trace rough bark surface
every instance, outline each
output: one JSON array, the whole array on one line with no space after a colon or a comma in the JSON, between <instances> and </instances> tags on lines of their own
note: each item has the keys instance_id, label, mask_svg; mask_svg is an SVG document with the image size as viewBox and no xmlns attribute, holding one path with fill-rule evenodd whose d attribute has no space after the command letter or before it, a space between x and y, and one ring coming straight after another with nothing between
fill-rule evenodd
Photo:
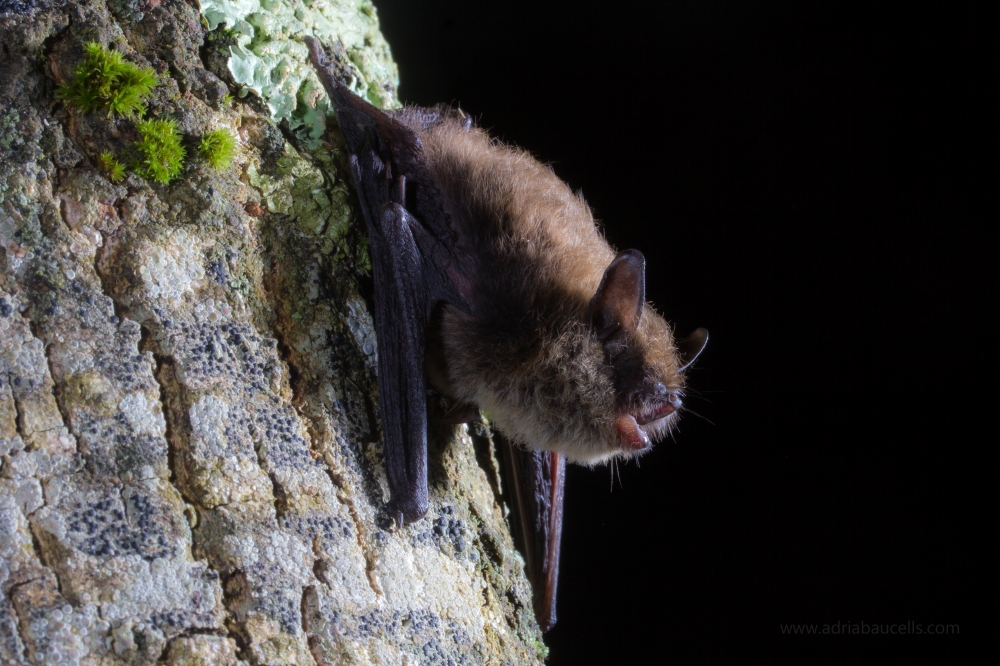
<instances>
[{"instance_id":1,"label":"rough bark surface","mask_svg":"<svg viewBox=\"0 0 1000 666\"><path fill-rule=\"evenodd\" d=\"M345 72L375 103L394 105L394 71L370 3L311 0L9 0L0 0L0 588L0 662L52 664L535 663L544 657L521 559L514 549L499 501L488 430L445 429L431 435L431 510L425 519L398 531L388 529L375 375L375 339L362 288L366 252L335 130L323 134L323 101L295 35L312 31L337 50ZM160 73L145 116L178 120L188 152L183 173L166 186L132 173L112 184L95 165L102 151L126 155L137 137L134 120L68 108L55 95L94 40ZM234 164L217 172L196 154L198 136L217 127L231 128L239 146Z\"/></svg>"}]
</instances>

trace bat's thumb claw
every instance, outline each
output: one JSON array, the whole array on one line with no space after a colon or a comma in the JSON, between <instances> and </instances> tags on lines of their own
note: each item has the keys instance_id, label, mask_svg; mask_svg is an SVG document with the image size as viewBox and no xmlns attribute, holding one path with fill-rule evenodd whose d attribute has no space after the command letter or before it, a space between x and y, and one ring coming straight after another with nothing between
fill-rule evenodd
<instances>
[{"instance_id":1,"label":"bat's thumb claw","mask_svg":"<svg viewBox=\"0 0 1000 666\"><path fill-rule=\"evenodd\" d=\"M321 67L326 65L326 55L324 49L316 38L306 35L303 39L315 64Z\"/></svg>"}]
</instances>

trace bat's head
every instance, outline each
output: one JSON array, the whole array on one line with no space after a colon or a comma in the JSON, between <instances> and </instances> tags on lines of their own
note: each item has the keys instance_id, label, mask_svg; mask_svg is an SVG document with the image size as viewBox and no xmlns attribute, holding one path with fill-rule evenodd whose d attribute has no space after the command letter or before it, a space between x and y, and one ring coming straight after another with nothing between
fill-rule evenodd
<instances>
[{"instance_id":1,"label":"bat's head","mask_svg":"<svg viewBox=\"0 0 1000 666\"><path fill-rule=\"evenodd\" d=\"M598 462L613 457L630 457L647 451L655 441L667 434L675 423L684 400L684 372L707 344L708 332L700 328L685 340L675 343L669 326L663 318L645 306L645 262L642 254L636 250L628 250L619 254L608 267L588 309L591 334L600 346L613 385L614 399L610 428L606 428L606 451L597 453L590 462Z\"/></svg>"},{"instance_id":2,"label":"bat's head","mask_svg":"<svg viewBox=\"0 0 1000 666\"><path fill-rule=\"evenodd\" d=\"M684 372L706 345L708 334L701 328L682 342L675 342L669 324L645 303L644 257L636 250L620 253L607 267L594 294L577 301L557 291L566 308L557 316L539 326L539 336L523 348L505 347L501 340L491 344L492 354L482 354L482 345L453 346L452 358L469 360L452 364L462 398L487 410L502 431L530 448L561 451L569 461L591 466L616 458L631 458L649 451L653 442L667 434L676 422L684 400ZM453 331L465 330L463 326L453 326Z\"/></svg>"}]
</instances>

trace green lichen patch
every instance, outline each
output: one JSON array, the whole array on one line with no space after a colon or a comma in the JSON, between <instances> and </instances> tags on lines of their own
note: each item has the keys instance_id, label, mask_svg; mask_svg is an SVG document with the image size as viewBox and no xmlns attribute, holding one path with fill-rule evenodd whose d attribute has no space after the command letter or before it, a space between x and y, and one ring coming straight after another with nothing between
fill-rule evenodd
<instances>
[{"instance_id":1,"label":"green lichen patch","mask_svg":"<svg viewBox=\"0 0 1000 666\"><path fill-rule=\"evenodd\" d=\"M368 239L352 222L348 188L344 181L335 179L333 166L329 155L310 157L285 144L284 153L277 161L276 173L269 175L258 170L254 164L247 168L249 183L260 190L268 211L289 217L300 230L317 238L319 251L345 261L360 271L370 270L370 258L368 252Z\"/></svg>"},{"instance_id":2,"label":"green lichen patch","mask_svg":"<svg viewBox=\"0 0 1000 666\"><path fill-rule=\"evenodd\" d=\"M142 156L141 162L137 166L137 173L161 184L167 184L181 172L186 151L181 142L181 134L174 119L157 119L136 122L136 127L140 134L140 139L135 146Z\"/></svg>"},{"instance_id":3,"label":"green lichen patch","mask_svg":"<svg viewBox=\"0 0 1000 666\"><path fill-rule=\"evenodd\" d=\"M278 121L286 120L290 129L309 150L316 149L325 130L325 118L331 111L328 99L310 64L302 37L310 34L326 44L341 44L353 74L348 82L352 90L383 109L399 106L395 96L398 74L387 43L379 31L376 13L369 0L362 0L356 10L345 12L341 3L294 0L201 0L201 10L212 31L225 32L215 40L228 49L228 67L243 97L252 92L267 102L273 118Z\"/></svg>"},{"instance_id":4,"label":"green lichen patch","mask_svg":"<svg viewBox=\"0 0 1000 666\"><path fill-rule=\"evenodd\" d=\"M115 183L123 181L125 177L125 166L117 160L113 154L109 151L104 151L98 158L98 166L108 179Z\"/></svg>"},{"instance_id":5,"label":"green lichen patch","mask_svg":"<svg viewBox=\"0 0 1000 666\"><path fill-rule=\"evenodd\" d=\"M159 80L152 69L141 67L125 60L120 52L110 50L94 41L85 45L86 57L75 69L70 79L57 92L59 97L84 112L107 111L109 116L117 114L128 118L140 116L145 112L145 101Z\"/></svg>"},{"instance_id":6,"label":"green lichen patch","mask_svg":"<svg viewBox=\"0 0 1000 666\"><path fill-rule=\"evenodd\" d=\"M223 127L204 134L199 144L199 152L214 169L221 170L230 165L236 153L236 142L231 132Z\"/></svg>"}]
</instances>

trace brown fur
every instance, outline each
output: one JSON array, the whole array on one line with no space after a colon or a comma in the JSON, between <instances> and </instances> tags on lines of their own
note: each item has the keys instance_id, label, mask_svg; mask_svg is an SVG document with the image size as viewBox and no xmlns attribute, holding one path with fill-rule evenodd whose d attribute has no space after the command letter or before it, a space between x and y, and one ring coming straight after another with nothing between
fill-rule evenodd
<instances>
[{"instance_id":1,"label":"brown fur","mask_svg":"<svg viewBox=\"0 0 1000 666\"><path fill-rule=\"evenodd\" d=\"M529 447L560 451L571 461L592 465L615 457L635 455L635 451L622 447L614 425L615 416L625 411L637 414L650 406L656 381L679 394L684 387L670 326L647 305L626 350L609 362L603 346L591 330L588 307L615 252L601 236L588 205L548 168L520 149L504 146L453 113L434 118L404 110L395 116L418 132L459 244L459 254L475 264L469 272L479 282L471 286L473 316L448 306L439 310L432 325L428 358L431 382L451 397L481 406L505 433ZM670 428L676 413L646 428L654 439Z\"/></svg>"}]
</instances>

